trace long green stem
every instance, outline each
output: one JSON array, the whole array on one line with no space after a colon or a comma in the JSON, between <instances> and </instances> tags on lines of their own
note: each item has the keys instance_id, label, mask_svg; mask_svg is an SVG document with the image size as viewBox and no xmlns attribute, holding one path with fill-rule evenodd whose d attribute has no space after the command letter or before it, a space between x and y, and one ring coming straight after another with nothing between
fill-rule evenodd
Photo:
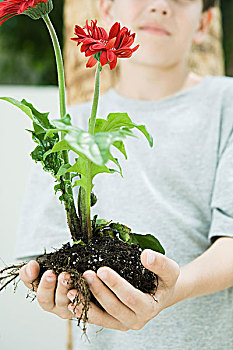
<instances>
[{"instance_id":1,"label":"long green stem","mask_svg":"<svg viewBox=\"0 0 233 350\"><path fill-rule=\"evenodd\" d=\"M58 78L59 91L60 111L60 117L63 118L66 116L66 106L65 89L65 85L64 68L63 63L62 54L57 36L55 30L51 21L47 13L43 18L43 19L46 24L50 34L54 48L56 61ZM74 203L73 194L71 183L71 178L70 173L66 173L63 179L67 180L66 184L64 187L64 193L67 191L68 197L65 201L65 207L67 214L68 223L71 233L72 238L75 242L80 236L81 232L80 221L77 215ZM64 164L68 164L69 160L68 151L62 151L62 157L64 161ZM61 131L61 140L64 138L65 134Z\"/></svg>"},{"instance_id":2,"label":"long green stem","mask_svg":"<svg viewBox=\"0 0 233 350\"><path fill-rule=\"evenodd\" d=\"M55 30L51 21L47 13L43 18L49 30L53 45L54 48L56 61L58 78L59 91L60 111L60 118L64 118L66 114L66 110L65 89L65 82L64 71L62 55L58 39ZM69 161L68 156L68 151L64 151L63 153L64 157L64 161L67 163ZM63 139L65 134L61 133L61 139ZM69 172L66 174L70 176Z\"/></svg>"},{"instance_id":3,"label":"long green stem","mask_svg":"<svg viewBox=\"0 0 233 350\"><path fill-rule=\"evenodd\" d=\"M89 121L89 130L88 130L90 134L94 135L95 126L96 118L97 111L99 98L100 82L100 73L102 69L102 67L100 63L98 61L98 65L96 70L95 81L95 85L93 101L91 115L91 117ZM91 199L91 161L87 159L87 181L86 202L86 207L88 231L88 241L90 241L92 234L91 219L90 215Z\"/></svg>"}]
</instances>

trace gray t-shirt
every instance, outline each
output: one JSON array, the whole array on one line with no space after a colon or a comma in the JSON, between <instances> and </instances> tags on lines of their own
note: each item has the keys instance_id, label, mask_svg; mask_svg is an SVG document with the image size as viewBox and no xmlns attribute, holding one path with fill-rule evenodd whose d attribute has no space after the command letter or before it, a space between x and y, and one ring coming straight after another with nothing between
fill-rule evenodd
<instances>
[{"instance_id":1,"label":"gray t-shirt","mask_svg":"<svg viewBox=\"0 0 233 350\"><path fill-rule=\"evenodd\" d=\"M233 237L233 78L206 76L199 84L187 90L157 101L138 100L124 97L112 89L100 97L97 117L106 118L109 112L127 112L135 124L145 124L154 139L154 148L150 148L144 136L135 130L138 139L130 137L125 142L128 157L126 161L118 150L113 155L119 159L123 172L123 179L118 173L97 175L94 181L95 185L93 190L99 199L97 203L92 209L92 216L97 213L100 218L111 219L131 227L133 232L154 234L161 242L165 249L168 257L175 260L181 267L201 255L211 245L213 236L226 236ZM91 341L90 345L81 334L81 330L73 323L75 349L111 350L120 349L192 350L196 349L233 350L233 287L219 292L183 301L163 311L140 330L123 332L105 329L96 334L100 327L88 324L87 333ZM51 251L70 239L63 207L53 192L53 178L42 171L40 165L33 165L28 180L17 236L15 256L21 258L43 253L43 247ZM91 101L68 108L74 123L87 130L87 122L91 109Z\"/></svg>"}]
</instances>

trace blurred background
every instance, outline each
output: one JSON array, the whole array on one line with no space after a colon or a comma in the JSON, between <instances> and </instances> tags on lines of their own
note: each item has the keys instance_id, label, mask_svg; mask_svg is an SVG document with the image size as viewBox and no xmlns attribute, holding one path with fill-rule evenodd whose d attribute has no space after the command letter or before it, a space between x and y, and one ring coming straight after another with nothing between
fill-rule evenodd
<instances>
[{"instance_id":1,"label":"blurred background","mask_svg":"<svg viewBox=\"0 0 233 350\"><path fill-rule=\"evenodd\" d=\"M0 96L11 96L17 99L25 98L32 103L42 112L49 112L52 119L58 117L58 95L57 78L54 54L49 34L43 20L38 27L38 21L33 21L28 16L22 15L7 21L0 28ZM32 163L29 155L34 147L29 134L23 130L31 128L30 120L26 118L23 113L4 101L0 101L1 137L0 157L1 161L0 184L1 207L0 214L0 268L7 264L13 263L15 235L20 215L20 208L24 193L28 171ZM70 328L67 321L60 319L56 316L44 312L39 307L36 300L32 303L26 298L27 292L23 285L19 285L17 292L13 295L13 287L9 286L0 296L0 350L12 350L16 348L21 348L25 350L53 349L60 350L73 350L69 334ZM79 54L76 46L70 39L73 33L74 24L84 25L86 18L90 19L97 18L96 7L97 1L91 0L56 0L54 8L50 15L58 36L64 55L68 106L90 99L93 92L93 82L95 70L86 70L83 63L87 60ZM193 48L190 58L191 67L202 74L225 75L233 77L233 0L222 0L220 9L216 8L215 16L209 34L205 43L199 47ZM103 90L107 90L114 81L114 74L109 75L109 70L104 67L103 72ZM82 81L81 87L76 81Z\"/></svg>"},{"instance_id":2,"label":"blurred background","mask_svg":"<svg viewBox=\"0 0 233 350\"><path fill-rule=\"evenodd\" d=\"M50 38L45 24L41 25L39 31L37 21L33 21L27 16L16 16L14 20L6 21L0 32L0 84L29 85L57 85L57 81L54 60L54 55L52 47L50 43ZM225 70L225 74L233 77L233 0L221 0L222 26L223 38L222 43L224 52ZM57 32L61 46L64 47L63 32L63 16L64 0L56 0L56 5L50 16Z\"/></svg>"}]
</instances>

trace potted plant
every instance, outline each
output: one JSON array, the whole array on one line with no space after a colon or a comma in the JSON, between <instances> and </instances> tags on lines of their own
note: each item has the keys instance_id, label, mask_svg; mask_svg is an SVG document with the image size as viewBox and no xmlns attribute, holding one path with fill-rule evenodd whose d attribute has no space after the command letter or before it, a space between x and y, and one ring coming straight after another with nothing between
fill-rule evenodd
<instances>
[{"instance_id":1,"label":"potted plant","mask_svg":"<svg viewBox=\"0 0 233 350\"><path fill-rule=\"evenodd\" d=\"M31 153L32 160L41 163L43 170L51 173L56 183L54 187L55 193L60 192L60 201L64 205L72 241L65 244L59 249L49 254L45 253L35 258L40 266L40 274L38 280L33 282L38 284L42 275L47 269L52 269L57 276L64 271L68 272L71 277L69 289L77 289L78 293L73 303L83 303L82 313L78 320L78 326L83 320L83 332L86 333L86 324L89 305L91 301L102 308L91 292L89 287L82 274L89 269L96 271L102 266L108 266L113 269L135 287L146 293L155 294L158 284L158 276L141 265L140 256L143 249L149 248L164 254L165 252L159 241L151 234L144 235L131 232L130 228L118 222L113 222L110 218L102 219L97 216L91 217L91 208L97 202L97 198L93 191L95 176L105 172L111 174L117 172L123 177L122 170L118 160L112 153L111 146L118 150L127 158L124 141L127 136L136 137L131 129L138 129L145 137L152 148L154 141L144 125L136 125L130 118L127 113L109 113L105 119L97 118L97 112L99 96L100 73L104 65L109 65L110 70L114 69L119 58L130 58L140 45L131 48L135 38L135 33L131 34L127 27L121 28L120 23L116 22L111 28L108 35L105 29L97 26L97 20L92 20L90 26L87 21L85 27L75 26L75 37L70 39L81 45L81 52L85 52L85 56L89 57L86 67L90 68L96 65L95 85L92 108L87 131L71 124L71 116L66 112L65 93L65 84L63 62L59 43L49 15L53 8L52 0L6 0L0 4L0 24L17 14L25 14L34 19L43 19L47 26L52 40L56 58L59 88L60 119L49 120L49 113L41 113L30 103L24 99L20 101L10 97L0 97L0 99L9 102L23 111L32 121L33 130L28 130L37 146ZM0 271L1 291L12 281L17 286L16 281L19 277L19 269L28 262L15 265L7 266ZM76 205L74 201L73 189L79 185L78 200ZM69 152L74 152L76 156L74 164L70 164ZM109 167L109 161L114 164L115 168Z\"/></svg>"}]
</instances>

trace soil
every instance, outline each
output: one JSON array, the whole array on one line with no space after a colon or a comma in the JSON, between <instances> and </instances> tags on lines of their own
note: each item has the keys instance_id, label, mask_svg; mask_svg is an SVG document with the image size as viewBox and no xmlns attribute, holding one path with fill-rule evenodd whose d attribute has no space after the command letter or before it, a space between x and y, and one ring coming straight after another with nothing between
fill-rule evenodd
<instances>
[{"instance_id":1,"label":"soil","mask_svg":"<svg viewBox=\"0 0 233 350\"><path fill-rule=\"evenodd\" d=\"M83 307L81 316L77 318L79 327L81 321L83 321L82 331L86 336L86 324L88 320L88 312L90 300L103 310L103 308L99 303L91 292L86 280L81 276L85 271L90 270L97 271L100 266L108 266L114 270L136 288L145 293L150 293L153 298L158 286L158 279L157 275L145 268L142 264L140 258L142 250L138 244L128 244L116 237L102 236L93 236L90 242L86 245L76 244L70 245L70 243L66 243L59 249L51 253L41 255L36 258L40 266L40 273L37 281L34 281L33 286L37 284L44 272L51 268L57 276L62 272L70 273L71 279L68 289L77 289L78 293L73 302L76 305L82 303ZM1 290L18 276L18 271L26 262L17 266L13 265L0 271L0 275L4 272L8 271L8 276L0 277L0 282L7 278L8 280L0 290ZM83 294L83 300L79 297Z\"/></svg>"}]
</instances>

